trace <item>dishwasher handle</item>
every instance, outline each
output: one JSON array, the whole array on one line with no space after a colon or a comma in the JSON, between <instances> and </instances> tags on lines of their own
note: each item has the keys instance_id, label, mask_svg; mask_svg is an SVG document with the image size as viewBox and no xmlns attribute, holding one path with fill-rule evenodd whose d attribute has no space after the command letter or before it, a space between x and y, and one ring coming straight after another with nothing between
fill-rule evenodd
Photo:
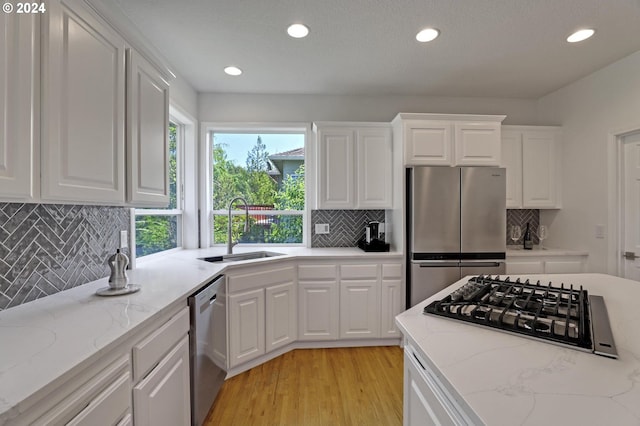
<instances>
[{"instance_id":1,"label":"dishwasher handle","mask_svg":"<svg viewBox=\"0 0 640 426\"><path fill-rule=\"evenodd\" d=\"M215 301L217 297L217 294L220 289L221 285L224 285L224 275L220 275L215 278L209 283L204 286L199 292L194 295L198 312L201 314L208 309Z\"/></svg>"}]
</instances>

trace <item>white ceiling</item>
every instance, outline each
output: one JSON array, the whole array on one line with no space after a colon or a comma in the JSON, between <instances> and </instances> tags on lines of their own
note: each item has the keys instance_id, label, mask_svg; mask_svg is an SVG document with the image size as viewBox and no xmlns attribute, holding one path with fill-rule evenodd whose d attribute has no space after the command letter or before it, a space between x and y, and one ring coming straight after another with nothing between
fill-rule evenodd
<instances>
[{"instance_id":1,"label":"white ceiling","mask_svg":"<svg viewBox=\"0 0 640 426\"><path fill-rule=\"evenodd\" d=\"M538 98L640 49L640 0L186 0L113 0L145 36L165 57L178 73L200 92L304 94L366 94ZM569 44L564 40L573 30L592 26L597 32L593 38L579 44ZM416 31L428 26L438 28L442 34L434 42L423 44L415 40ZM286 33L286 26L297 22L309 25L311 32L306 39L292 39ZM239 66L244 72L241 77L230 77L222 72L227 65Z\"/></svg>"}]
</instances>

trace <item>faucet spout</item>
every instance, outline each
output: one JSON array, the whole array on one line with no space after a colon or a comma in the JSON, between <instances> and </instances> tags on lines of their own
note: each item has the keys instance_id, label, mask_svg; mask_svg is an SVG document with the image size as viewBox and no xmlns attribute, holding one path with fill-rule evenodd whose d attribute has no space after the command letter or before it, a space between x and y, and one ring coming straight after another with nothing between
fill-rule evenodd
<instances>
[{"instance_id":1,"label":"faucet spout","mask_svg":"<svg viewBox=\"0 0 640 426\"><path fill-rule=\"evenodd\" d=\"M232 241L232 210L233 206L236 201L241 201L244 205L245 211L245 215L244 232L246 233L250 231L249 217L248 213L249 211L247 202L245 198L241 197L234 197L230 202L228 206L228 221L227 244L227 254L232 254L232 249L237 243Z\"/></svg>"}]
</instances>

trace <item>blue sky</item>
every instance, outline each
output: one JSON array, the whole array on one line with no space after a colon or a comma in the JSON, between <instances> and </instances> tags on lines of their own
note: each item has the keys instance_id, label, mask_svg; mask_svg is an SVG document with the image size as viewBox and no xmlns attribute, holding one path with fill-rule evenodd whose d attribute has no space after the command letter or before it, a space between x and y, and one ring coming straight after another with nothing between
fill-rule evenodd
<instances>
[{"instance_id":1,"label":"blue sky","mask_svg":"<svg viewBox=\"0 0 640 426\"><path fill-rule=\"evenodd\" d=\"M299 148L304 146L304 135L300 134L275 134L245 133L241 134L221 133L215 133L214 138L214 143L224 143L228 158L237 165L244 166L246 162L247 153L252 149L257 140L258 136L260 136L269 154L273 154Z\"/></svg>"}]
</instances>

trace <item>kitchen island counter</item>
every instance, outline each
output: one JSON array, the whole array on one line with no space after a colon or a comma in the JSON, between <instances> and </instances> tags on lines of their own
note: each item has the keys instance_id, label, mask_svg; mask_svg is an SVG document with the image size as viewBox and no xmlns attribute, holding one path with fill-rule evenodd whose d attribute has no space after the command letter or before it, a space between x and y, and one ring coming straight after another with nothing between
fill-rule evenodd
<instances>
[{"instance_id":1,"label":"kitchen island counter","mask_svg":"<svg viewBox=\"0 0 640 426\"><path fill-rule=\"evenodd\" d=\"M640 283L603 274L556 274L523 276L546 283L582 285L591 294L604 296L619 359L612 359L458 321L422 314L423 308L433 300L440 300L467 281L467 277L396 317L396 322L406 339L406 343L420 355L445 388L472 420L483 422L488 425L524 425L553 424L578 425L636 425L640 424L640 313L632 304L640 297Z\"/></svg>"}]
</instances>

